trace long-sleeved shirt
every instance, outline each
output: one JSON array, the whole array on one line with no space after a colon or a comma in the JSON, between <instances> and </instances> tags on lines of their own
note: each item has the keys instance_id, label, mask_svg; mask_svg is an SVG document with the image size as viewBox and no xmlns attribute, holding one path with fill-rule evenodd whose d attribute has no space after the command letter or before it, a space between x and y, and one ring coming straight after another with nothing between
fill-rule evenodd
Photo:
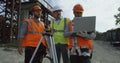
<instances>
[{"instance_id":1,"label":"long-sleeved shirt","mask_svg":"<svg viewBox=\"0 0 120 63\"><path fill-rule=\"evenodd\" d=\"M20 29L20 34L19 38L24 38L24 36L27 32L27 26L28 26L27 22L23 22L25 23L22 23L22 25Z\"/></svg>"}]
</instances>

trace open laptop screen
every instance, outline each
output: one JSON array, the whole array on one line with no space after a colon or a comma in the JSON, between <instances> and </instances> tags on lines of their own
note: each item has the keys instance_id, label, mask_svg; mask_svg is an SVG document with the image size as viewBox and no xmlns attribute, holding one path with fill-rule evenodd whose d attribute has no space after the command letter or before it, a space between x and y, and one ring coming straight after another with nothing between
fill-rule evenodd
<instances>
[{"instance_id":1,"label":"open laptop screen","mask_svg":"<svg viewBox=\"0 0 120 63\"><path fill-rule=\"evenodd\" d=\"M75 17L73 20L74 25L73 23L74 26L74 32L78 32L83 31L91 32L95 31L96 17L94 16L91 16L87 17Z\"/></svg>"}]
</instances>

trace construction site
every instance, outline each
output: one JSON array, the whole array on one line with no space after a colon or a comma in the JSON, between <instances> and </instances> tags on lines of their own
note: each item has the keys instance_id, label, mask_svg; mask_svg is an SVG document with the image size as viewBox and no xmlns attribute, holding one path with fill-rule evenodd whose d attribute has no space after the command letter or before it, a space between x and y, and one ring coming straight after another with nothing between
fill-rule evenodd
<instances>
[{"instance_id":1,"label":"construction site","mask_svg":"<svg viewBox=\"0 0 120 63\"><path fill-rule=\"evenodd\" d=\"M29 18L30 14L30 11L29 11L33 5L37 3L37 4L41 5L42 11L43 9L42 13L41 20L42 21L46 24L44 25L49 25L50 23L50 21L54 20L54 18L52 12L52 8L57 0L48 0L50 1L46 0L0 0L0 63L24 63L24 53L23 55L19 55L18 50L17 52L17 48L19 43L19 37L20 29L22 22L23 19L28 18ZM94 46L93 54L92 63L120 63L120 59L119 61L120 55L120 32L119 34L120 29L119 28L116 32L116 34L115 36L113 32L114 37L113 35L112 37L112 33L111 31L111 35L109 31L108 31L102 34L103 35L96 38L98 39L94 40L93 41L93 48ZM49 60L44 58L43 60L44 62L42 63L52 63ZM112 39L115 37L116 37L116 39ZM60 60L62 61L62 59ZM64 62L60 62L62 63Z\"/></svg>"},{"instance_id":2,"label":"construction site","mask_svg":"<svg viewBox=\"0 0 120 63\"><path fill-rule=\"evenodd\" d=\"M21 27L21 22L24 18L28 18L30 13L31 6L32 6L37 3L41 5L41 6L44 11L42 12L43 16L41 17L43 21L47 21L43 23L46 23L47 25L52 18L53 20L52 16L51 11L52 6L46 1L43 1L41 0L37 2L37 0L23 1L25 0L21 1L23 0L1 0L0 3L0 21L1 19L0 24L0 32L1 30L0 35L0 44L1 42L4 43L13 42L14 40L18 40L20 25Z\"/></svg>"}]
</instances>

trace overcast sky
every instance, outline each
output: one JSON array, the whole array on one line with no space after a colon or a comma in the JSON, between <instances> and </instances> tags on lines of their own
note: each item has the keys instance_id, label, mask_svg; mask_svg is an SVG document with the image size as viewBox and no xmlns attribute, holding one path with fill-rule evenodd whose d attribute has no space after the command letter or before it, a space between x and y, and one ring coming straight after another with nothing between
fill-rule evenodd
<instances>
[{"instance_id":1,"label":"overcast sky","mask_svg":"<svg viewBox=\"0 0 120 63\"><path fill-rule=\"evenodd\" d=\"M105 31L119 27L120 26L116 26L115 24L115 20L114 15L118 13L119 13L118 9L120 6L120 0L57 0L57 2L63 10L62 15L65 17L69 17L67 18L73 19L73 14L72 9L74 5L78 3L82 5L83 6L85 11L84 10L83 16L96 16L96 30L100 32L105 32Z\"/></svg>"}]
</instances>

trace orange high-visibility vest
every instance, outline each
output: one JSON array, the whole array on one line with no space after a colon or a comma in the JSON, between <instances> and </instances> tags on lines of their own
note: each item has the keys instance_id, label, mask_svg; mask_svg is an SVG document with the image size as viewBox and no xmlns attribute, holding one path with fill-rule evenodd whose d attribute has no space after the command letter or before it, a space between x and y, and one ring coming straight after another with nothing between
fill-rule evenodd
<instances>
[{"instance_id":1,"label":"orange high-visibility vest","mask_svg":"<svg viewBox=\"0 0 120 63\"><path fill-rule=\"evenodd\" d=\"M38 26L33 19L27 19L22 22L27 22L28 24L28 28L27 26L28 30L27 33L22 40L22 42L21 46L30 46L35 47L39 44L38 43L42 36L43 35L39 33L44 32L44 26L43 22L40 21L38 24ZM45 39L43 39L42 42L42 44L46 45L45 44Z\"/></svg>"},{"instance_id":2,"label":"orange high-visibility vest","mask_svg":"<svg viewBox=\"0 0 120 63\"><path fill-rule=\"evenodd\" d=\"M92 40L85 39L82 37L77 37L77 45L81 47L87 46L90 50L94 49L92 47ZM71 49L73 45L72 44L72 38L74 37L70 37L68 43L69 41L68 46L68 48ZM69 26L70 31L72 31L72 21L71 23L70 21Z\"/></svg>"}]
</instances>

